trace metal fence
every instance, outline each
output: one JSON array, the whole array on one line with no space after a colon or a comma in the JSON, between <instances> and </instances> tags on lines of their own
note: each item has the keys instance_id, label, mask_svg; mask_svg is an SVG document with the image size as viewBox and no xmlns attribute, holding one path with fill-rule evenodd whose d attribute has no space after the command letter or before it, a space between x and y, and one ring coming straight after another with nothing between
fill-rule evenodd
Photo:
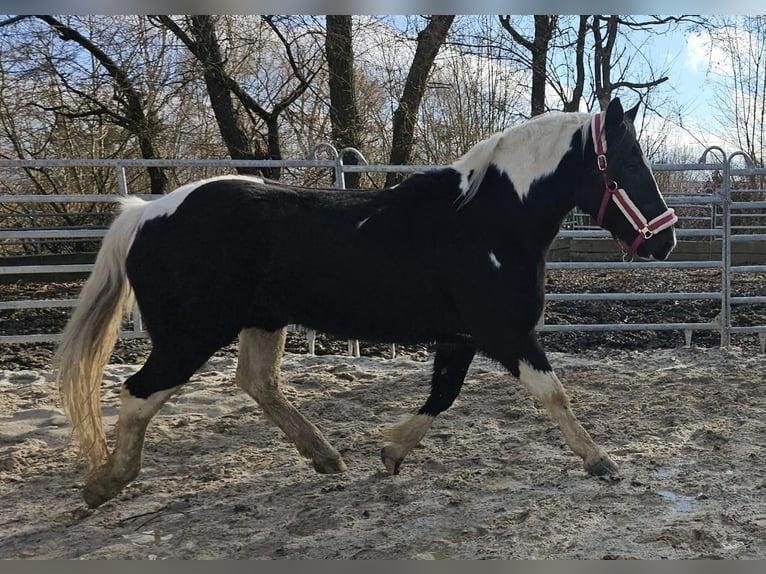
<instances>
[{"instance_id":1,"label":"metal fence","mask_svg":"<svg viewBox=\"0 0 766 574\"><path fill-rule=\"evenodd\" d=\"M676 330L684 332L688 345L695 331L720 332L720 345L729 346L733 334L751 334L758 337L761 353L766 345L766 314L753 324L739 325L732 320L732 307L766 305L766 292L732 295L732 280L737 274L766 272L764 263L735 265L731 254L741 242L763 243L766 237L766 193L762 191L766 170L755 167L745 153L739 152L728 155L718 147L707 149L697 163L652 165L655 173L704 174L698 179L715 181L715 185L699 190L663 189L667 201L681 215L677 233L679 240L704 241L714 246L715 255L704 260L693 258L661 262L647 261L549 261L549 270L588 270L667 269L688 270L711 269L720 274L720 288L714 291L567 293L548 293L545 301L714 301L719 309L715 317L705 321L687 322L576 324L551 323L545 316L538 327L540 331L647 331ZM106 225L53 227L38 224L29 209L36 204L45 204L60 212L71 203L93 204L95 213L129 193L125 170L153 167L234 170L239 167L272 167L328 170L336 188L344 188L345 173L416 172L442 167L419 165L402 166L370 165L356 150L346 149L339 152L327 144L318 144L306 160L237 161L233 160L0 160L0 170L51 169L73 167L94 167L114 169L116 189L110 194L0 194L0 206L5 214L17 217L12 224L0 220L0 246L15 244L34 245L54 241L81 241L99 242L105 233ZM86 273L92 269L91 263L23 264L0 264L0 279L22 276L30 280ZM593 226L584 214L575 211L558 234L561 241L609 238L609 234ZM70 308L77 300L37 299L30 300L0 301L0 314L35 309ZM60 336L54 333L2 334L0 343L56 341ZM138 311L134 308L131 330L120 331L123 338L146 337ZM742 182L759 178L760 189L753 188L744 193ZM359 355L359 342L349 341L349 353ZM350 154L356 155L356 163L347 166L343 160ZM309 351L313 352L314 333L308 332ZM136 193L141 197L153 199L157 196ZM319 154L327 155L330 159L316 159Z\"/></svg>"}]
</instances>

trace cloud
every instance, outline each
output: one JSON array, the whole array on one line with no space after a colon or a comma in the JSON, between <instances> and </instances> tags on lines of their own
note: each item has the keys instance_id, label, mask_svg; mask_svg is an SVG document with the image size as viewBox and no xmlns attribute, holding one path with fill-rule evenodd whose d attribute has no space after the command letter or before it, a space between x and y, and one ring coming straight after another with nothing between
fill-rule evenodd
<instances>
[{"instance_id":1,"label":"cloud","mask_svg":"<svg viewBox=\"0 0 766 574\"><path fill-rule=\"evenodd\" d=\"M691 34L686 39L686 48L685 53L687 66L692 71L706 71L708 67L711 48L711 37L707 34Z\"/></svg>"},{"instance_id":2,"label":"cloud","mask_svg":"<svg viewBox=\"0 0 766 574\"><path fill-rule=\"evenodd\" d=\"M714 42L709 33L703 33L701 34L691 34L686 38L685 55L685 62L689 70L693 72L713 72L717 74L727 75L730 71L730 60L721 42ZM741 41L747 40L744 33Z\"/></svg>"}]
</instances>

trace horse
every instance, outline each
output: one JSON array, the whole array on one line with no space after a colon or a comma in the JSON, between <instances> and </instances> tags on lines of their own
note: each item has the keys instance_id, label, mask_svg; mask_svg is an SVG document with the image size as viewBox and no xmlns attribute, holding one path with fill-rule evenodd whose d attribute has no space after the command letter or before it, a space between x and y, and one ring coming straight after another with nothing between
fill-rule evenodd
<instances>
[{"instance_id":1,"label":"horse","mask_svg":"<svg viewBox=\"0 0 766 574\"><path fill-rule=\"evenodd\" d=\"M602 112L548 112L482 140L449 166L414 174L393 187L374 190L309 189L247 176L220 176L187 184L152 202L128 197L109 229L57 349L58 383L62 404L89 469L81 495L92 509L113 498L140 473L146 428L153 416L217 350L239 339L235 382L259 404L265 416L279 427L318 473L340 473L348 468L338 452L281 392L280 371L287 326L297 324L343 338L382 342L435 343L430 395L417 412L383 430L381 458L387 472L397 474L407 454L422 440L438 415L454 404L476 352L499 362L546 408L573 453L582 458L585 471L593 475L615 474L618 468L605 449L597 445L573 413L565 390L534 333L544 308L545 257L567 214L576 206L590 215L618 241L627 255L664 261L675 246L675 214L666 204L637 139L634 122L639 106L626 111L615 97ZM108 449L100 405L101 376L116 341L123 312L134 296L153 346L143 366L122 384L113 450Z\"/></svg>"}]
</instances>

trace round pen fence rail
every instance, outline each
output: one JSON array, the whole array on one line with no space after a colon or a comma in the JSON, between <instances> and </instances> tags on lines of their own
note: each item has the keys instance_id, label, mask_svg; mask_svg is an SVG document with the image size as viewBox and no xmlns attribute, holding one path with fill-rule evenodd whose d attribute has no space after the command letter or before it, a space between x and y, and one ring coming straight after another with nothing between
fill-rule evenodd
<instances>
[{"instance_id":1,"label":"round pen fence rail","mask_svg":"<svg viewBox=\"0 0 766 574\"><path fill-rule=\"evenodd\" d=\"M659 180L666 173L679 180L697 173L688 184L663 188L668 204L680 214L677 229L679 244L670 261L618 261L608 233L596 227L587 215L574 211L564 224L549 255L548 270L606 270L638 269L713 270L720 274L720 289L713 291L618 292L546 293L546 301L592 302L605 301L713 301L720 312L711 320L694 322L674 322L574 324L551 322L545 314L537 328L541 331L682 331L689 345L695 331L719 332L721 346L729 346L732 334L756 334L762 353L766 345L766 315L759 324L739 325L732 322L732 306L766 305L766 286L763 294L732 295L732 278L741 273L766 273L766 171L756 167L747 155L739 151L728 156L720 147L706 149L698 163L652 165ZM27 253L43 254L43 246L68 243L90 244L95 252L111 217L114 203L130 193L150 200L159 197L130 191L125 170L158 167L191 170L228 170L279 167L298 171L312 169L328 170L334 188L345 189L345 174L353 172L369 174L393 172L412 173L444 166L412 165L404 166L370 165L358 151L350 148L339 150L324 142L314 147L306 160L141 160L35 159L0 160L0 170L9 171L51 169L91 167L114 170L114 192L102 194L20 194L0 193L0 282L20 279L56 282L66 277L83 276L92 270L92 262L67 261L63 258L7 256L12 247L24 246ZM74 307L76 299L0 300L0 315L17 311ZM49 220L67 212L66 207L74 203L88 205L88 210L77 213L83 218L103 218L102 224L76 225L51 225ZM0 344L58 341L58 333L0 334ZM120 338L147 337L137 307L131 314L132 329L120 332ZM359 341L348 341L349 354L359 355ZM313 353L315 333L307 331L308 351ZM56 206L46 215L33 209L43 205ZM354 165L344 165L344 157L356 155Z\"/></svg>"}]
</instances>

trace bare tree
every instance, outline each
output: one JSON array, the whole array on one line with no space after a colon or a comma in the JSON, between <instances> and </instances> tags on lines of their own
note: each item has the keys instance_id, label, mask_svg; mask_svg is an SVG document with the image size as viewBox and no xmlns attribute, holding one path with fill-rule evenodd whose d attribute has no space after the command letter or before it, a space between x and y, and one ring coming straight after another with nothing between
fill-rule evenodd
<instances>
[{"instance_id":1,"label":"bare tree","mask_svg":"<svg viewBox=\"0 0 766 574\"><path fill-rule=\"evenodd\" d=\"M667 33L669 29L683 23L695 23L701 20L697 17L684 15L669 17L652 16L647 18L625 17L614 15L593 15L591 19L591 29L593 41L593 67L594 95L601 108L605 109L617 90L625 88L635 91L643 98L648 92L669 79L644 59L646 73L650 77L640 80L631 80L629 71L637 67L637 61L642 58L642 46L632 43L621 47L618 41L621 37L627 39L633 38L629 32L642 31L642 36Z\"/></svg>"},{"instance_id":2,"label":"bare tree","mask_svg":"<svg viewBox=\"0 0 766 574\"><path fill-rule=\"evenodd\" d=\"M548 53L550 41L558 25L558 15L534 15L534 36L531 41L526 38L511 24L511 15L499 16L499 20L502 26L518 44L530 52L530 67L532 79L531 94L531 116L539 115L546 111L546 87L548 76Z\"/></svg>"},{"instance_id":3,"label":"bare tree","mask_svg":"<svg viewBox=\"0 0 766 574\"><path fill-rule=\"evenodd\" d=\"M663 34L681 25L699 22L700 18L686 15L671 17L650 16L645 18L612 15L548 16L520 17L514 22L510 16L500 16L498 21L520 47L507 54L509 58L526 66L531 78L531 99L533 116L550 107L573 111L578 110L585 98L587 107L605 108L611 98L619 91L627 89L636 92L642 100L668 79L660 66L644 57L642 49L654 35ZM561 105L545 100L554 93ZM591 93L586 93L586 86L591 86Z\"/></svg>"},{"instance_id":4,"label":"bare tree","mask_svg":"<svg viewBox=\"0 0 766 574\"><path fill-rule=\"evenodd\" d=\"M65 23L50 15L39 15L35 17L46 23L65 42L73 42L89 53L108 74L112 78L114 89L112 100L118 105L115 107L78 89L76 85L69 82L65 74L53 64L52 69L56 70L60 80L69 91L88 101L89 108L75 112L67 110L62 106L52 110L71 118L101 116L125 129L137 138L142 158L147 159L155 159L159 157L156 142L162 129L161 123L154 112L145 106L146 97L130 76L126 69L93 41L74 27ZM152 193L161 194L166 190L167 179L162 169L150 167L148 171ZM14 22L7 20L6 24L20 22L19 18Z\"/></svg>"},{"instance_id":5,"label":"bare tree","mask_svg":"<svg viewBox=\"0 0 766 574\"><path fill-rule=\"evenodd\" d=\"M716 24L711 31L714 45L722 51L726 60L714 67L713 75L720 104L717 109L716 118L725 139L751 157L757 166L764 166L766 139L766 16L740 16L731 18L725 17L716 20Z\"/></svg>"},{"instance_id":6,"label":"bare tree","mask_svg":"<svg viewBox=\"0 0 766 574\"><path fill-rule=\"evenodd\" d=\"M437 164L449 163L464 153L477 142L527 117L528 95L524 72L498 56L496 45L473 46L457 45L452 39L440 52L440 65L432 72L428 90L421 105L420 120L411 159L414 163ZM487 32L486 26L497 23L487 20L476 22L476 32L482 34ZM462 32L468 26L464 19L461 23Z\"/></svg>"},{"instance_id":7,"label":"bare tree","mask_svg":"<svg viewBox=\"0 0 766 574\"><path fill-rule=\"evenodd\" d=\"M347 147L360 148L359 134L360 117L356 102L356 87L354 65L354 54L352 42L352 17L348 15L327 15L326 20L326 32L325 51L329 71L330 113L333 141L340 150ZM358 188L360 181L360 173L347 173L345 177L347 187ZM350 164L358 164L356 156L350 155L344 158L344 162Z\"/></svg>"},{"instance_id":8,"label":"bare tree","mask_svg":"<svg viewBox=\"0 0 766 574\"><path fill-rule=\"evenodd\" d=\"M321 68L299 60L295 55L293 44L280 28L280 22L276 17L264 16L261 21L274 35L283 46L285 56L290 68L293 82L291 86L279 86L285 90L272 104L270 110L256 100L228 70L216 29L217 18L207 15L189 16L184 19L185 28L169 16L153 16L153 20L175 34L183 43L200 64L210 100L222 137L232 159L282 159L279 122L281 114L306 91ZM249 135L243 124L245 117L252 124L265 126L264 141L259 141ZM281 168L238 168L243 173L255 171L274 179L281 178ZM235 102L241 107L244 113L239 113Z\"/></svg>"},{"instance_id":9,"label":"bare tree","mask_svg":"<svg viewBox=\"0 0 766 574\"><path fill-rule=\"evenodd\" d=\"M393 116L393 130L392 145L389 163L393 165L404 165L408 163L411 153L418 110L427 86L427 81L438 52L444 43L455 16L451 15L435 15L430 17L428 24L418 35L416 49L398 106ZM390 171L386 179L386 186L394 185L400 179L401 175Z\"/></svg>"},{"instance_id":10,"label":"bare tree","mask_svg":"<svg viewBox=\"0 0 766 574\"><path fill-rule=\"evenodd\" d=\"M548 84L562 103L562 110L569 112L579 111L585 91L586 77L586 44L588 36L590 18L586 15L576 16L576 25L569 27L562 26L563 22L569 18L564 17L559 20L559 28L553 39L554 44L548 50L557 54L561 60L555 59L549 63L548 72Z\"/></svg>"}]
</instances>

